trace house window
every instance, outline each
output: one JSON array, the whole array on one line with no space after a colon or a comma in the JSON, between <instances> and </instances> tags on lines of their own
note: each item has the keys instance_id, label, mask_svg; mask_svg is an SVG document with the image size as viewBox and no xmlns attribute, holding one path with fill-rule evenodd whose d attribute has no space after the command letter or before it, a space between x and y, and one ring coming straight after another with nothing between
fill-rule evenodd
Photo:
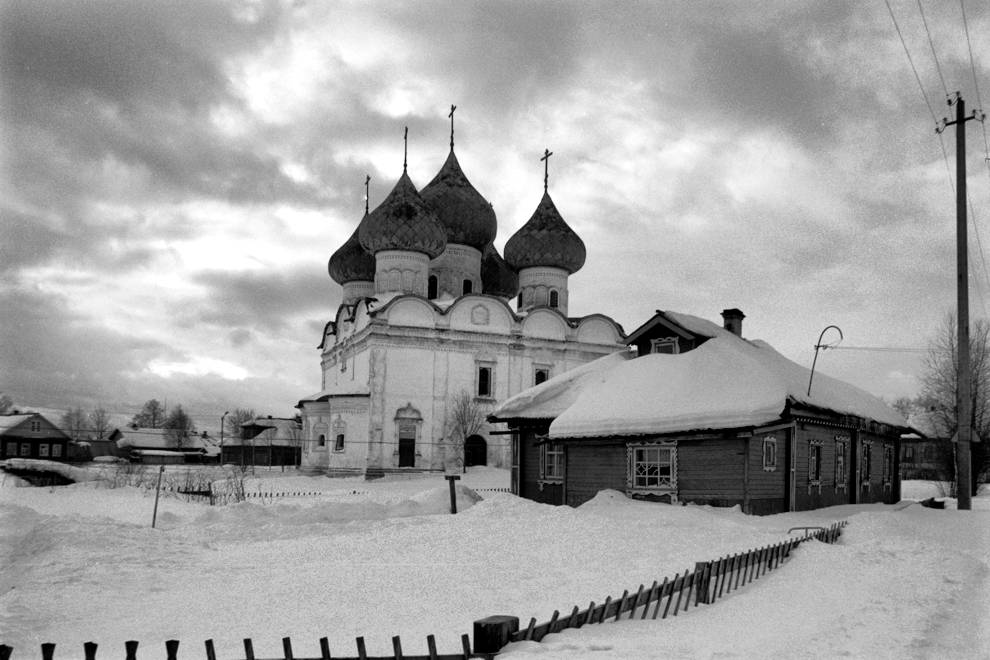
<instances>
[{"instance_id":1,"label":"house window","mask_svg":"<svg viewBox=\"0 0 990 660\"><path fill-rule=\"evenodd\" d=\"M775 436L764 436L762 445L763 471L769 472L776 471L777 463L777 442Z\"/></svg>"},{"instance_id":2,"label":"house window","mask_svg":"<svg viewBox=\"0 0 990 660\"><path fill-rule=\"evenodd\" d=\"M31 453L31 443L20 443L20 457L30 457Z\"/></svg>"},{"instance_id":3,"label":"house window","mask_svg":"<svg viewBox=\"0 0 990 660\"><path fill-rule=\"evenodd\" d=\"M914 446L908 446L904 448L904 460L913 462L914 458Z\"/></svg>"},{"instance_id":4,"label":"house window","mask_svg":"<svg viewBox=\"0 0 990 660\"><path fill-rule=\"evenodd\" d=\"M837 489L844 489L846 485L846 455L848 444L848 438L841 436L836 436L835 451L835 485Z\"/></svg>"},{"instance_id":5,"label":"house window","mask_svg":"<svg viewBox=\"0 0 990 660\"><path fill-rule=\"evenodd\" d=\"M493 367L490 365L479 365L477 369L477 396L482 397L489 398L493 397Z\"/></svg>"},{"instance_id":6,"label":"house window","mask_svg":"<svg viewBox=\"0 0 990 660\"><path fill-rule=\"evenodd\" d=\"M553 308L557 308L559 305L559 295L558 291L554 290L550 290L549 295L549 307Z\"/></svg>"},{"instance_id":7,"label":"house window","mask_svg":"<svg viewBox=\"0 0 990 660\"><path fill-rule=\"evenodd\" d=\"M62 457L62 445L58 444L51 444L51 457Z\"/></svg>"},{"instance_id":8,"label":"house window","mask_svg":"<svg viewBox=\"0 0 990 660\"><path fill-rule=\"evenodd\" d=\"M49 453L49 443L40 443L39 446L39 457L48 457Z\"/></svg>"},{"instance_id":9,"label":"house window","mask_svg":"<svg viewBox=\"0 0 990 660\"><path fill-rule=\"evenodd\" d=\"M4 456L16 456L17 450L17 444L13 442L9 442L4 445Z\"/></svg>"},{"instance_id":10,"label":"house window","mask_svg":"<svg viewBox=\"0 0 990 660\"><path fill-rule=\"evenodd\" d=\"M549 368L543 367L536 367L534 371L534 385L538 385L548 380L550 371Z\"/></svg>"},{"instance_id":11,"label":"house window","mask_svg":"<svg viewBox=\"0 0 990 660\"><path fill-rule=\"evenodd\" d=\"M317 446L321 448L326 446L326 438L325 434L320 434L318 438Z\"/></svg>"},{"instance_id":12,"label":"house window","mask_svg":"<svg viewBox=\"0 0 990 660\"><path fill-rule=\"evenodd\" d=\"M41 422L38 420L32 420L30 423L30 431L36 433L41 431Z\"/></svg>"},{"instance_id":13,"label":"house window","mask_svg":"<svg viewBox=\"0 0 990 660\"><path fill-rule=\"evenodd\" d=\"M546 442L541 445L540 458L540 476L542 480L549 481L562 481L563 477L563 449L560 444Z\"/></svg>"},{"instance_id":14,"label":"house window","mask_svg":"<svg viewBox=\"0 0 990 660\"><path fill-rule=\"evenodd\" d=\"M820 485L821 481L822 446L820 442L813 442L809 444L809 455L808 478L810 484Z\"/></svg>"},{"instance_id":15,"label":"house window","mask_svg":"<svg viewBox=\"0 0 990 660\"><path fill-rule=\"evenodd\" d=\"M868 486L870 480L872 469L871 442L867 440L863 440L862 445L862 462L861 481L864 486Z\"/></svg>"},{"instance_id":16,"label":"house window","mask_svg":"<svg viewBox=\"0 0 990 660\"><path fill-rule=\"evenodd\" d=\"M428 279L428 299L436 299L438 296L438 279L436 275L431 275Z\"/></svg>"},{"instance_id":17,"label":"house window","mask_svg":"<svg viewBox=\"0 0 990 660\"><path fill-rule=\"evenodd\" d=\"M464 279L462 286L462 294L468 294L472 293L473 289L473 282L469 279Z\"/></svg>"},{"instance_id":18,"label":"house window","mask_svg":"<svg viewBox=\"0 0 990 660\"><path fill-rule=\"evenodd\" d=\"M345 437L344 433L338 433L335 437L334 451L343 451L345 444Z\"/></svg>"},{"instance_id":19,"label":"house window","mask_svg":"<svg viewBox=\"0 0 990 660\"><path fill-rule=\"evenodd\" d=\"M629 462L628 467L627 484L631 490L639 492L647 492L670 491L676 489L676 442L664 442L662 443L640 443L628 445L627 449Z\"/></svg>"},{"instance_id":20,"label":"house window","mask_svg":"<svg viewBox=\"0 0 990 660\"><path fill-rule=\"evenodd\" d=\"M653 339L651 341L651 353L672 354L679 354L679 348L678 339L675 337L665 337L667 338Z\"/></svg>"}]
</instances>

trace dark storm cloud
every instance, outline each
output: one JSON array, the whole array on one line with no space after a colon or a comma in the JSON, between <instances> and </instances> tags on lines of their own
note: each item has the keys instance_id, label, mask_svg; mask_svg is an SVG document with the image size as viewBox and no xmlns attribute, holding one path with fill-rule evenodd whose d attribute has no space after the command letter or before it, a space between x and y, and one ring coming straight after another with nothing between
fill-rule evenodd
<instances>
[{"instance_id":1,"label":"dark storm cloud","mask_svg":"<svg viewBox=\"0 0 990 660\"><path fill-rule=\"evenodd\" d=\"M9 287L0 290L0 309L4 310L0 336L0 364L4 365L2 377L8 390L16 389L19 397L38 405L61 405L67 401L92 402L111 400L124 394L123 374L139 371L150 358L171 353L166 345L121 334L97 321L83 318L68 310L67 300L60 296L46 294L36 290Z\"/></svg>"},{"instance_id":2,"label":"dark storm cloud","mask_svg":"<svg viewBox=\"0 0 990 660\"><path fill-rule=\"evenodd\" d=\"M325 272L307 265L285 273L208 271L197 275L192 280L208 290L199 303L181 303L176 311L195 323L206 323L239 328L259 328L268 332L284 329L298 318L313 314L325 316L330 308L333 284ZM245 335L238 335L235 341L242 339Z\"/></svg>"}]
</instances>

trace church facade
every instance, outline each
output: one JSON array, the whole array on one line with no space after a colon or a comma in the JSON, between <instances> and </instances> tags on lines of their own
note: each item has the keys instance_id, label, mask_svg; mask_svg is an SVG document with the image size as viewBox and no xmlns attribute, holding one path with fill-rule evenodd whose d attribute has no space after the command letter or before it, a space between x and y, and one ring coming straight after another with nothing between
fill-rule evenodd
<instances>
[{"instance_id":1,"label":"church facade","mask_svg":"<svg viewBox=\"0 0 990 660\"><path fill-rule=\"evenodd\" d=\"M347 474L363 471L369 478L393 470L442 469L481 464L509 467L511 452L507 436L497 433L503 425L485 419L500 401L577 366L625 348L623 329L605 315L569 316L569 276L584 266L586 247L555 207L544 176L544 193L531 218L506 242L504 259L493 244L499 227L491 204L469 183L455 156L452 131L449 156L433 180L418 191L407 174L405 161L399 181L380 205L364 215L351 237L329 258L328 275L342 287L342 303L326 325L320 346L322 378L321 391L299 401L303 439L302 466L312 471ZM465 415L477 423L464 423Z\"/></svg>"}]
</instances>

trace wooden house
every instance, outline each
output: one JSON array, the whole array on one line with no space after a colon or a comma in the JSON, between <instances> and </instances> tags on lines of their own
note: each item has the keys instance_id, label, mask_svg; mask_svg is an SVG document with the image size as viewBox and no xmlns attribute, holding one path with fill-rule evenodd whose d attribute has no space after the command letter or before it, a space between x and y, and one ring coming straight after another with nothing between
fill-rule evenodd
<instances>
[{"instance_id":1,"label":"wooden house","mask_svg":"<svg viewBox=\"0 0 990 660\"><path fill-rule=\"evenodd\" d=\"M898 501L901 493L898 473L899 437L908 425L901 415L877 398L853 386L818 373L809 396L809 370L783 357L764 342L742 339L742 312L736 309L723 311L724 328L696 317L661 311L627 337L630 350L604 357L517 394L495 409L489 420L507 423L512 433L512 489L518 495L545 503L580 505L604 489L615 489L637 499L741 507L744 512L764 514L850 503Z\"/></svg>"},{"instance_id":2,"label":"wooden house","mask_svg":"<svg viewBox=\"0 0 990 660\"><path fill-rule=\"evenodd\" d=\"M59 461L69 461L69 451L70 437L39 413L29 412L0 415L0 459L13 458L26 458Z\"/></svg>"},{"instance_id":3,"label":"wooden house","mask_svg":"<svg viewBox=\"0 0 990 660\"><path fill-rule=\"evenodd\" d=\"M222 464L282 466L299 466L301 457L301 425L299 419L265 416L241 424L239 437L225 439L222 449L221 460ZM344 441L342 435L333 441L341 446L338 450L342 450ZM322 435L320 441L326 445L327 439Z\"/></svg>"},{"instance_id":4,"label":"wooden house","mask_svg":"<svg viewBox=\"0 0 990 660\"><path fill-rule=\"evenodd\" d=\"M127 427L115 435L116 439L117 455L128 458L132 462L155 464L214 463L219 461L220 448L205 432L200 435L193 433L178 439L170 429L153 428Z\"/></svg>"}]
</instances>

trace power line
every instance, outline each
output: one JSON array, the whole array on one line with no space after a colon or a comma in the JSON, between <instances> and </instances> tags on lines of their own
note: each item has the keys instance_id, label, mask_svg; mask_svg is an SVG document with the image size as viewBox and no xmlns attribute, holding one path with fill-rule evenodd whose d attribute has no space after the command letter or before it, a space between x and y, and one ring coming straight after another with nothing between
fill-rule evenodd
<instances>
[{"instance_id":1,"label":"power line","mask_svg":"<svg viewBox=\"0 0 990 660\"><path fill-rule=\"evenodd\" d=\"M921 0L917 0L918 7L931 50L937 72L942 85L945 96L949 96L948 90L943 76L932 38L924 13Z\"/></svg>"},{"instance_id":2,"label":"power line","mask_svg":"<svg viewBox=\"0 0 990 660\"><path fill-rule=\"evenodd\" d=\"M912 347L869 346L851 346L840 345L836 346L831 346L823 347L823 349L836 350L868 351L872 352L892 352L915 353L928 353L928 348Z\"/></svg>"}]
</instances>

